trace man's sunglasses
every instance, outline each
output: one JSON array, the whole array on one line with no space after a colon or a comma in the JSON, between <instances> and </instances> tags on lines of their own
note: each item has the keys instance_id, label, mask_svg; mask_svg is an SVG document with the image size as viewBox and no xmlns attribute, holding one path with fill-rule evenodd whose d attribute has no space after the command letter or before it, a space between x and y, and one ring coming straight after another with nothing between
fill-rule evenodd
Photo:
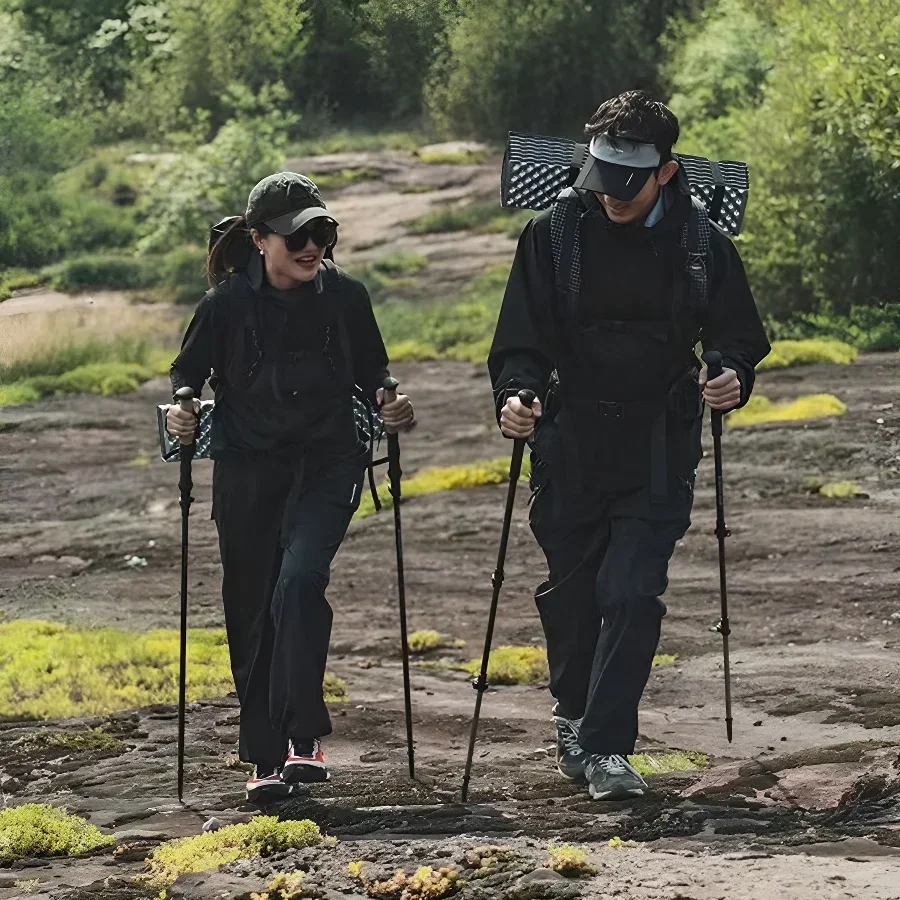
<instances>
[{"instance_id":1,"label":"man's sunglasses","mask_svg":"<svg viewBox=\"0 0 900 900\"><path fill-rule=\"evenodd\" d=\"M284 236L285 246L289 252L299 252L306 248L311 239L319 248L328 248L334 245L337 239L337 223L327 218L321 217L315 219L288 235Z\"/></svg>"}]
</instances>

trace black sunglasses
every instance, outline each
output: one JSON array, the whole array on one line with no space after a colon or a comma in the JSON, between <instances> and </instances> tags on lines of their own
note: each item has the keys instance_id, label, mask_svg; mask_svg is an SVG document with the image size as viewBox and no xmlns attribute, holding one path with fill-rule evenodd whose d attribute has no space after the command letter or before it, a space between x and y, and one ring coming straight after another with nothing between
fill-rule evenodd
<instances>
[{"instance_id":1,"label":"black sunglasses","mask_svg":"<svg viewBox=\"0 0 900 900\"><path fill-rule=\"evenodd\" d=\"M304 250L311 239L318 247L327 249L335 244L337 239L337 223L330 219L322 217L315 219L288 235L284 236L285 246L289 252L298 252Z\"/></svg>"}]
</instances>

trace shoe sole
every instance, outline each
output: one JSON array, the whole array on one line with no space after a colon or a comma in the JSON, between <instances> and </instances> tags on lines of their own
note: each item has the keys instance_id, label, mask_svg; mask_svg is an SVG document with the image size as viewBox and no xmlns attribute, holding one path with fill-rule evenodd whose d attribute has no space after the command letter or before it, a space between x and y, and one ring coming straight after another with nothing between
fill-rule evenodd
<instances>
[{"instance_id":1,"label":"shoe sole","mask_svg":"<svg viewBox=\"0 0 900 900\"><path fill-rule=\"evenodd\" d=\"M618 801L632 799L644 796L645 788L621 789L603 792L596 790L593 785L589 785L589 794L593 800L604 801Z\"/></svg>"},{"instance_id":2,"label":"shoe sole","mask_svg":"<svg viewBox=\"0 0 900 900\"><path fill-rule=\"evenodd\" d=\"M282 771L282 780L288 785L323 783L330 780L330 773L326 767L316 764L302 763L286 764Z\"/></svg>"},{"instance_id":3,"label":"shoe sole","mask_svg":"<svg viewBox=\"0 0 900 900\"><path fill-rule=\"evenodd\" d=\"M587 779L583 771L576 774L571 774L565 771L557 765L557 772L565 778L573 782L581 784L586 783Z\"/></svg>"},{"instance_id":4,"label":"shoe sole","mask_svg":"<svg viewBox=\"0 0 900 900\"><path fill-rule=\"evenodd\" d=\"M282 799L290 795L290 785L283 783L281 784L270 784L246 790L246 798L248 802L257 803L264 800L277 799Z\"/></svg>"}]
</instances>

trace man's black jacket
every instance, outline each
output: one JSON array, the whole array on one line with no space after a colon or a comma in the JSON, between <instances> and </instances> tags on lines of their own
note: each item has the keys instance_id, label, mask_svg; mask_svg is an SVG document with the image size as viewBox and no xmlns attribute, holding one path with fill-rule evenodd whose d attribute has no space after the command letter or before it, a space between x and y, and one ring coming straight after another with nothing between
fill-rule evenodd
<instances>
[{"instance_id":1,"label":"man's black jacket","mask_svg":"<svg viewBox=\"0 0 900 900\"><path fill-rule=\"evenodd\" d=\"M729 238L713 227L711 238L712 263L706 309L693 309L689 300L690 291L679 247L680 231L690 212L690 197L668 187L665 215L654 227L613 225L601 209L589 214L582 222L582 286L577 318L573 319L556 287L550 234L551 210L541 213L527 225L519 240L488 362L499 410L509 391L528 387L544 398L552 371L558 371L562 406L578 412L571 427L576 431L591 427L584 412L592 398L607 401L641 401L654 392L656 382L667 389L696 364L694 338L701 339L704 349L721 351L724 365L737 371L741 384L741 406L747 401L754 385L755 367L771 350L737 251ZM649 323L669 328L667 342L654 344L630 338L624 333ZM675 278L686 279L677 292ZM608 329L622 329L618 338ZM613 482L616 473L606 472Z\"/></svg>"}]
</instances>

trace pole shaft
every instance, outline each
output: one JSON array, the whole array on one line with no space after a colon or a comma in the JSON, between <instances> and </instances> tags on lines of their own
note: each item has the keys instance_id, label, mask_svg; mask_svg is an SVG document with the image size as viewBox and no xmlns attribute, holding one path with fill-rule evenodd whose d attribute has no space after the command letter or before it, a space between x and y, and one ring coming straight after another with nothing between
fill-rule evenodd
<instances>
[{"instance_id":1,"label":"pole shaft","mask_svg":"<svg viewBox=\"0 0 900 900\"><path fill-rule=\"evenodd\" d=\"M462 803L467 802L468 793L482 702L484 692L487 688L487 675L500 593L505 577L504 571L515 501L517 485L520 476L526 440L515 440L511 460L508 492L497 564L492 580L493 590L488 624L479 677L475 685L477 696L473 718L462 790Z\"/></svg>"},{"instance_id":2,"label":"pole shaft","mask_svg":"<svg viewBox=\"0 0 900 900\"><path fill-rule=\"evenodd\" d=\"M412 720L411 689L404 564L402 543L401 504L402 498L399 437L397 434L388 434L389 475L394 512L396 554L398 577L398 593L400 616L402 661L403 667L404 695L409 770L410 778L415 778L414 741Z\"/></svg>"},{"instance_id":3,"label":"pole shaft","mask_svg":"<svg viewBox=\"0 0 900 900\"><path fill-rule=\"evenodd\" d=\"M733 734L730 669L730 649L729 644L730 626L729 622L726 565L726 540L728 533L725 516L724 501L724 486L722 452L722 412L712 411L715 470L716 498L717 517L716 528L719 554L719 571L721 606L721 617L718 628L723 640L723 659L725 686L726 725L728 741L731 742Z\"/></svg>"},{"instance_id":4,"label":"pole shaft","mask_svg":"<svg viewBox=\"0 0 900 900\"><path fill-rule=\"evenodd\" d=\"M195 448L192 444L181 447L180 503L182 514L181 592L178 714L178 797L180 802L183 797L185 741L187 635L189 538L189 519L190 507L193 501L191 494L193 488L191 466Z\"/></svg>"}]
</instances>

